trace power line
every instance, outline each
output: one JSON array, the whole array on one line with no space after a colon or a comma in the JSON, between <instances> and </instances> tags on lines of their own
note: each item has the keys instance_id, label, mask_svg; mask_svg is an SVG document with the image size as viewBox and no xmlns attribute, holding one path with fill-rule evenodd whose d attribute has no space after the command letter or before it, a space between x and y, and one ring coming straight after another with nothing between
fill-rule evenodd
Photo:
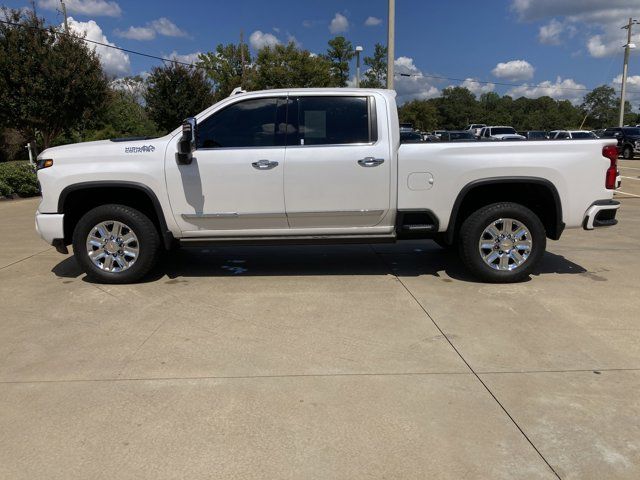
<instances>
[{"instance_id":1,"label":"power line","mask_svg":"<svg viewBox=\"0 0 640 480\"><path fill-rule=\"evenodd\" d=\"M159 60L196 68L201 68L198 65L158 56L132 50L92 40L67 33L53 30L53 34L62 36L66 36L94 44L114 49L128 53L142 56ZM16 22L12 22L5 20L0 20L0 23L20 27L43 31L50 31L46 28L39 27L28 25L24 25Z\"/></svg>"},{"instance_id":2,"label":"power line","mask_svg":"<svg viewBox=\"0 0 640 480\"><path fill-rule=\"evenodd\" d=\"M418 77L459 82L461 83L465 82L488 85L492 85L512 87L523 87L562 90L591 92L593 89L584 88L568 87L551 86L540 84L520 84L474 80L470 78L460 78L432 75L419 74L395 73L393 77ZM142 52L136 51L81 37L69 33L53 30L52 33L57 35L66 36L94 44L128 53L158 60L168 62L194 68L204 68L199 65L168 58L158 56ZM49 28L38 27L5 20L0 20L0 23L18 27L29 28L34 30L49 31ZM628 91L628 93L640 93L640 91Z\"/></svg>"}]
</instances>

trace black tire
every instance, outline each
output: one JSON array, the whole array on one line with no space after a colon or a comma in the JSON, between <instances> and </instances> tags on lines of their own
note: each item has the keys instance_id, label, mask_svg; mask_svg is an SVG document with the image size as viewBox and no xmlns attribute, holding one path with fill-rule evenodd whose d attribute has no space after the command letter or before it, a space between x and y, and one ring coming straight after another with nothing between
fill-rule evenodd
<instances>
[{"instance_id":1,"label":"black tire","mask_svg":"<svg viewBox=\"0 0 640 480\"><path fill-rule=\"evenodd\" d=\"M628 145L624 147L623 152L623 158L629 160L633 159L634 155L633 152L633 148L630 146Z\"/></svg>"},{"instance_id":2,"label":"black tire","mask_svg":"<svg viewBox=\"0 0 640 480\"><path fill-rule=\"evenodd\" d=\"M542 258L546 248L546 234L544 226L536 214L529 209L519 204L507 202L501 202L488 205L476 211L464 220L459 233L459 254L464 264L474 276L483 281L493 283L511 283L521 281L528 277L531 272ZM514 266L512 270L499 270L486 263L480 250L480 241L483 237L486 227L502 218L515 220L526 227L530 234L531 246L527 258L518 266ZM499 253L502 257L502 249ZM509 263L514 261L508 259ZM490 238L489 242L494 242Z\"/></svg>"},{"instance_id":3,"label":"black tire","mask_svg":"<svg viewBox=\"0 0 640 480\"><path fill-rule=\"evenodd\" d=\"M108 204L94 208L81 217L74 230L73 237L74 255L81 266L90 278L100 283L119 284L133 283L144 277L154 266L158 258L160 249L160 236L154 224L146 215L135 209L127 206L115 204ZM103 270L94 264L87 251L87 238L93 228L100 222L118 221L130 227L136 235L138 242L138 256L128 269L117 272L111 272Z\"/></svg>"}]
</instances>

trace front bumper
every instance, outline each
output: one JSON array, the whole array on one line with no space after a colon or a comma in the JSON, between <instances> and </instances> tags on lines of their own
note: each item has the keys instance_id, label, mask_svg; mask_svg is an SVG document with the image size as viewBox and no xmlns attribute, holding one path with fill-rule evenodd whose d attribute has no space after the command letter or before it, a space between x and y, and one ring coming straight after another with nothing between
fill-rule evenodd
<instances>
[{"instance_id":1,"label":"front bumper","mask_svg":"<svg viewBox=\"0 0 640 480\"><path fill-rule=\"evenodd\" d=\"M583 223L584 230L592 230L598 227L611 226L615 225L619 222L615 217L620 206L620 202L613 200L600 200L593 203L590 208L586 211Z\"/></svg>"},{"instance_id":2,"label":"front bumper","mask_svg":"<svg viewBox=\"0 0 640 480\"><path fill-rule=\"evenodd\" d=\"M64 214L55 214L41 213L37 210L35 217L35 226L36 230L43 240L50 244L55 246L55 244L64 239Z\"/></svg>"}]
</instances>

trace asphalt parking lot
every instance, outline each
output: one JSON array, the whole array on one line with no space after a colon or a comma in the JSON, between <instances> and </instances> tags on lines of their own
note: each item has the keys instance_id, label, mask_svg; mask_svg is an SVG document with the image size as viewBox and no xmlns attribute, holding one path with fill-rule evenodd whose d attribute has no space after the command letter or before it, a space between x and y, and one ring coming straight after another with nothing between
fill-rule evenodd
<instances>
[{"instance_id":1,"label":"asphalt parking lot","mask_svg":"<svg viewBox=\"0 0 640 480\"><path fill-rule=\"evenodd\" d=\"M97 285L86 281L71 257L58 254L36 236L32 223L37 200L0 201L0 479L167 479L171 478L314 479L461 479L640 479L640 161L623 162L620 225L595 232L567 231L560 242L550 242L547 256L530 281L512 285L483 285L468 277L455 256L426 241L377 246L289 247L185 249L171 256L146 282L127 286Z\"/></svg>"}]
</instances>

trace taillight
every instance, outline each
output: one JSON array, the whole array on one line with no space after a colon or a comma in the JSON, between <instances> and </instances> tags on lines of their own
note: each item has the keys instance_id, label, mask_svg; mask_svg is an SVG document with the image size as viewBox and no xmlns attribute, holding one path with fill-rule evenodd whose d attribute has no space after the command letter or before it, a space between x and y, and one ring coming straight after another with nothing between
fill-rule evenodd
<instances>
[{"instance_id":1,"label":"taillight","mask_svg":"<svg viewBox=\"0 0 640 480\"><path fill-rule=\"evenodd\" d=\"M606 189L612 189L612 190L616 188L617 171L617 167L618 151L617 146L613 145L603 146L602 155L610 160L610 166L606 172L605 183Z\"/></svg>"}]
</instances>

